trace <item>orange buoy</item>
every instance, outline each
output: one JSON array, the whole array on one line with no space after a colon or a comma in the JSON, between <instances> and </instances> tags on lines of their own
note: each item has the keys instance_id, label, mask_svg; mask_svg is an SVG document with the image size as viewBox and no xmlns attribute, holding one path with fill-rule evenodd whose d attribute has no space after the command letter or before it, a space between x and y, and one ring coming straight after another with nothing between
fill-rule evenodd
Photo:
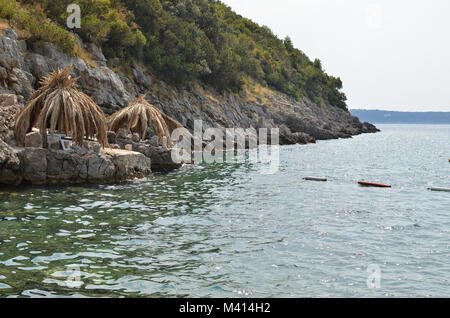
<instances>
[{"instance_id":1,"label":"orange buoy","mask_svg":"<svg viewBox=\"0 0 450 318\"><path fill-rule=\"evenodd\" d=\"M391 188L391 185L389 185L377 183L362 181L358 181L358 184L363 186L380 187L387 188Z\"/></svg>"}]
</instances>

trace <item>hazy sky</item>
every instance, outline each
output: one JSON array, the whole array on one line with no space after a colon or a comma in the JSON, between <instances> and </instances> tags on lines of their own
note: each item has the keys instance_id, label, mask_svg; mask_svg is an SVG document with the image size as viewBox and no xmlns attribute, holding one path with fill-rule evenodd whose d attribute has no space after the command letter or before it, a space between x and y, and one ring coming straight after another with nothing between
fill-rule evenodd
<instances>
[{"instance_id":1,"label":"hazy sky","mask_svg":"<svg viewBox=\"0 0 450 318\"><path fill-rule=\"evenodd\" d=\"M362 108L413 111L450 111L450 0L374 0L370 1L360 0L221 0L238 13L272 29L275 34L282 38L289 34L296 46L308 55L311 59L320 58L326 72L342 79L348 99L349 108Z\"/></svg>"}]
</instances>

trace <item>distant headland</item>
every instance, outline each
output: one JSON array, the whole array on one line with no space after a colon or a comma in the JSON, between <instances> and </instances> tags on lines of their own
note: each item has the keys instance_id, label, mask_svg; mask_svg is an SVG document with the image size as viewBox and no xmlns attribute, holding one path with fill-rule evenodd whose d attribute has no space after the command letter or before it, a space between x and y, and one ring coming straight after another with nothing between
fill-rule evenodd
<instances>
[{"instance_id":1,"label":"distant headland","mask_svg":"<svg viewBox=\"0 0 450 318\"><path fill-rule=\"evenodd\" d=\"M353 116L357 116L362 122L366 121L371 123L378 124L446 124L450 124L450 112L405 112L395 111L373 110L353 109L349 111Z\"/></svg>"}]
</instances>

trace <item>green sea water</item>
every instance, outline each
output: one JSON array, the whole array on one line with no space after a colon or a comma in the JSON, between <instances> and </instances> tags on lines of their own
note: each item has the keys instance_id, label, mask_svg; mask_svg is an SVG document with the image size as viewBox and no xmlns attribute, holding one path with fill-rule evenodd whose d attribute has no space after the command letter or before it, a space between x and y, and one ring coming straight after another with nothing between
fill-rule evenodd
<instances>
[{"instance_id":1,"label":"green sea water","mask_svg":"<svg viewBox=\"0 0 450 318\"><path fill-rule=\"evenodd\" d=\"M313 144L280 147L280 171L271 175L261 175L258 164L203 164L184 167L168 174L156 174L143 180L112 185L0 187L0 297L54 297L58 296L159 297L401 297L405 296L450 297L450 193L426 191L427 186L450 187L450 126L402 125L381 125L382 133L361 135L351 139L324 141ZM359 187L356 182L361 179L392 184L392 189ZM369 266L375 266L379 271L377 288L368 285ZM328 183L303 181L302 176L328 176Z\"/></svg>"}]
</instances>

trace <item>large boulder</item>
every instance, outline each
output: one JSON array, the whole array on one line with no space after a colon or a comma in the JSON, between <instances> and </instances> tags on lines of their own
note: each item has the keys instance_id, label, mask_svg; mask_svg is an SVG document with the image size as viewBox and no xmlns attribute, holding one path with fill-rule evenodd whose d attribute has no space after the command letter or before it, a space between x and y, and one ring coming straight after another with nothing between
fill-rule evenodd
<instances>
[{"instance_id":1,"label":"large boulder","mask_svg":"<svg viewBox=\"0 0 450 318\"><path fill-rule=\"evenodd\" d=\"M48 183L70 183L93 182L97 183L102 182L112 182L117 181L115 177L116 171L117 170L112 158L105 154L99 154L92 151L69 151L53 150L48 152L47 157L48 166L47 173Z\"/></svg>"},{"instance_id":2,"label":"large boulder","mask_svg":"<svg viewBox=\"0 0 450 318\"><path fill-rule=\"evenodd\" d=\"M99 153L90 153L87 157L87 180L90 182L102 182L109 181L107 182L116 181L122 181L117 179L116 180L117 169L112 158L106 154L101 152ZM132 178L136 177L133 175L124 175L124 179ZM144 176L144 173L141 174Z\"/></svg>"},{"instance_id":3,"label":"large boulder","mask_svg":"<svg viewBox=\"0 0 450 318\"><path fill-rule=\"evenodd\" d=\"M87 182L100 183L118 182L136 178L141 178L151 174L151 159L138 152L115 149L105 149L101 150L94 146L94 150L78 147L68 151L56 150L35 147L13 148L0 139L0 184L18 184L22 183L37 184L68 183L83 183Z\"/></svg>"},{"instance_id":4,"label":"large boulder","mask_svg":"<svg viewBox=\"0 0 450 318\"><path fill-rule=\"evenodd\" d=\"M48 183L72 183L87 182L87 160L82 156L73 151L52 150L47 153L47 175Z\"/></svg>"},{"instance_id":5,"label":"large boulder","mask_svg":"<svg viewBox=\"0 0 450 318\"><path fill-rule=\"evenodd\" d=\"M48 150L41 148L37 148L31 147L29 148L23 148L19 152L19 156L21 163L23 174L23 180L28 183L35 184L45 184L47 177L47 154Z\"/></svg>"},{"instance_id":6,"label":"large boulder","mask_svg":"<svg viewBox=\"0 0 450 318\"><path fill-rule=\"evenodd\" d=\"M137 178L141 178L151 174L151 163L150 159L139 153L130 151L107 149L97 152L85 149L81 147L76 148L71 151L51 150L47 152L47 183L76 183L89 182L93 183L116 182Z\"/></svg>"},{"instance_id":7,"label":"large boulder","mask_svg":"<svg viewBox=\"0 0 450 318\"><path fill-rule=\"evenodd\" d=\"M159 138L156 136L149 140L141 141L138 136L129 134L124 128L119 129L117 134L108 131L108 142L111 144L118 145L120 149L137 152L142 154L151 160L151 168L153 171L170 170L176 169L181 167L183 163L174 161L171 154L171 150L160 143Z\"/></svg>"},{"instance_id":8,"label":"large boulder","mask_svg":"<svg viewBox=\"0 0 450 318\"><path fill-rule=\"evenodd\" d=\"M143 154L147 157L151 159L151 167L153 171L157 171L170 170L177 169L181 167L183 163L180 160L174 161L172 155L172 151L166 147L160 146L154 146L148 143L135 143L133 146L133 150Z\"/></svg>"},{"instance_id":9,"label":"large boulder","mask_svg":"<svg viewBox=\"0 0 450 318\"><path fill-rule=\"evenodd\" d=\"M115 177L117 181L133 178L141 178L150 174L152 166L151 159L142 154L137 152L119 149L114 149L106 148L102 152L112 157L116 167L115 173Z\"/></svg>"}]
</instances>

